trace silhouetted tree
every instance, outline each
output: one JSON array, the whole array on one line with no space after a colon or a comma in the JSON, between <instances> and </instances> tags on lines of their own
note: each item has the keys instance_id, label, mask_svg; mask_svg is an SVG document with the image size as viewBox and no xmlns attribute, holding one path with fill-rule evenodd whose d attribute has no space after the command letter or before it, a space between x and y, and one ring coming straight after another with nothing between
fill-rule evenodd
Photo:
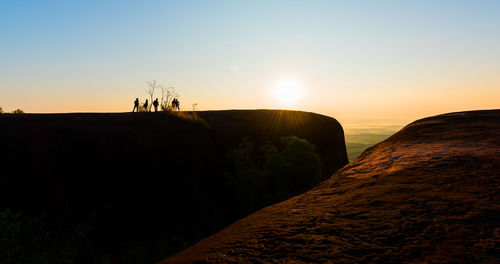
<instances>
[{"instance_id":1,"label":"silhouetted tree","mask_svg":"<svg viewBox=\"0 0 500 264\"><path fill-rule=\"evenodd\" d=\"M171 107L171 102L174 98L178 98L179 95L176 93L175 88L171 86L165 87L161 85L160 88L162 92L161 103L161 109L164 111L168 111L172 110Z\"/></svg>"},{"instance_id":2,"label":"silhouetted tree","mask_svg":"<svg viewBox=\"0 0 500 264\"><path fill-rule=\"evenodd\" d=\"M146 92L149 96L150 101L152 104L154 98L155 91L158 89L162 90L161 91L161 96L160 107L162 111L171 111L172 107L171 103L173 99L177 99L179 96L174 87L170 86L165 86L160 84L155 80L151 81L146 82L147 86ZM152 105L151 103L146 111L150 111Z\"/></svg>"},{"instance_id":3,"label":"silhouetted tree","mask_svg":"<svg viewBox=\"0 0 500 264\"><path fill-rule=\"evenodd\" d=\"M12 111L12 114L24 114L24 111L20 109L15 109L17 110Z\"/></svg>"},{"instance_id":4,"label":"silhouetted tree","mask_svg":"<svg viewBox=\"0 0 500 264\"><path fill-rule=\"evenodd\" d=\"M315 146L305 139L301 139L294 136L281 137L279 147L269 143L259 148L255 143L251 142L248 138L244 138L242 143L237 147L227 152L227 157L231 165L231 171L226 174L226 178L234 193L241 216L250 212L276 202L282 201L300 193L317 184L321 181L321 172L322 166L320 157L316 152Z\"/></svg>"},{"instance_id":5,"label":"silhouetted tree","mask_svg":"<svg viewBox=\"0 0 500 264\"><path fill-rule=\"evenodd\" d=\"M282 149L280 152L281 160L281 164L284 174L281 175L282 179L282 191L286 195L290 193L294 195L307 190L308 189L321 181L321 170L322 166L320 156L316 153L316 149L314 145L305 139L303 139L293 136L279 138Z\"/></svg>"},{"instance_id":6,"label":"silhouetted tree","mask_svg":"<svg viewBox=\"0 0 500 264\"><path fill-rule=\"evenodd\" d=\"M150 97L150 103L148 106L147 112L148 111L150 111L152 104L155 90L158 88L160 88L160 86L157 82L156 80L152 80L154 81L150 81L146 82L147 86L146 92Z\"/></svg>"},{"instance_id":7,"label":"silhouetted tree","mask_svg":"<svg viewBox=\"0 0 500 264\"><path fill-rule=\"evenodd\" d=\"M194 103L193 105L192 103L192 111L196 111L196 106L197 108L198 103Z\"/></svg>"},{"instance_id":8,"label":"silhouetted tree","mask_svg":"<svg viewBox=\"0 0 500 264\"><path fill-rule=\"evenodd\" d=\"M4 113L3 112L3 110L1 106L0 108L0 114Z\"/></svg>"},{"instance_id":9,"label":"silhouetted tree","mask_svg":"<svg viewBox=\"0 0 500 264\"><path fill-rule=\"evenodd\" d=\"M258 149L255 144L245 137L238 147L230 150L226 154L232 166L232 173L226 174L226 178L234 193L237 202L240 215L244 215L249 212L255 209L260 201L255 197L258 192L259 183L266 175L265 171L260 164L261 163Z\"/></svg>"},{"instance_id":10,"label":"silhouetted tree","mask_svg":"<svg viewBox=\"0 0 500 264\"><path fill-rule=\"evenodd\" d=\"M0 250L0 258L2 259L1 263L50 263L44 260L48 257L43 247L44 243L44 236L39 219L29 217L18 212L13 212L8 208L1 210L0 213L0 245L2 245L2 250Z\"/></svg>"}]
</instances>

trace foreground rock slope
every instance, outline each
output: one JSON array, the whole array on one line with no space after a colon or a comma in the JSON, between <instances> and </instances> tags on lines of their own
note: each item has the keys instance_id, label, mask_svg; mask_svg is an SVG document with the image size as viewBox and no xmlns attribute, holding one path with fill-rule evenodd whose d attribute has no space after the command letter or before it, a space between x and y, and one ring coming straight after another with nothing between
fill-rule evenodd
<instances>
[{"instance_id":1,"label":"foreground rock slope","mask_svg":"<svg viewBox=\"0 0 500 264\"><path fill-rule=\"evenodd\" d=\"M479 263L500 263L500 110L490 110L447 114L419 120L409 125L385 141L365 151L360 157L337 172L329 179L310 191L278 204L263 209L231 225L214 235L167 259L163 263L298 263L302 262L365 263Z\"/></svg>"}]
</instances>

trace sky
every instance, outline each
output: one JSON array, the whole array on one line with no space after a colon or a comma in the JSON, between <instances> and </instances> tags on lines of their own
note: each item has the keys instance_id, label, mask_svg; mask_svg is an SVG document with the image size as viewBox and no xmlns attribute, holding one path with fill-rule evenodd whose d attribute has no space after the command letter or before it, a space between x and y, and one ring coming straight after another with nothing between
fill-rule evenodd
<instances>
[{"instance_id":1,"label":"sky","mask_svg":"<svg viewBox=\"0 0 500 264\"><path fill-rule=\"evenodd\" d=\"M177 90L182 109L189 110L196 102L198 110L221 109L293 109L315 112L341 119L359 119L410 120L453 111L500 108L500 1L349 1L319 0L211 1L75 1L44 1L0 0L0 105L6 112L19 108L31 113L64 112L131 112L136 96L143 102L148 96L145 91L147 81L153 80ZM301 94L291 102L284 103L276 92L276 86L284 82L300 88Z\"/></svg>"}]
</instances>

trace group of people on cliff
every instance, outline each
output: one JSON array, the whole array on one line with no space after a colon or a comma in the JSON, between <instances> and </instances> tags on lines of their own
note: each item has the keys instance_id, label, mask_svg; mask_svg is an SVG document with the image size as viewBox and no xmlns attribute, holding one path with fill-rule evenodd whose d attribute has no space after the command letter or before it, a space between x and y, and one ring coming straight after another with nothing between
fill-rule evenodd
<instances>
[{"instance_id":1,"label":"group of people on cliff","mask_svg":"<svg viewBox=\"0 0 500 264\"><path fill-rule=\"evenodd\" d=\"M174 98L171 103L171 109L174 111L180 111L180 103L178 99L176 98ZM134 102L134 107L132 112L139 112L139 100L137 97ZM150 106L147 98L145 102L143 105L144 111L151 112ZM158 108L159 104L158 98L157 98L153 101L152 105L154 108L155 112L158 112Z\"/></svg>"}]
</instances>

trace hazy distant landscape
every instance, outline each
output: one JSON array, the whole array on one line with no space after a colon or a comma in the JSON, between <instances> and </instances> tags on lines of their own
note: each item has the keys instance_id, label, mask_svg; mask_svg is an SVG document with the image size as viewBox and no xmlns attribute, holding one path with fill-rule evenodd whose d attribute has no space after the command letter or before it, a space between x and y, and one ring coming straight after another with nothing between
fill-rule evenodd
<instances>
[{"instance_id":1,"label":"hazy distant landscape","mask_svg":"<svg viewBox=\"0 0 500 264\"><path fill-rule=\"evenodd\" d=\"M344 129L345 139L348 158L350 162L359 156L366 149L388 138L402 128L408 123L403 120L393 120L373 119L369 120L354 119L350 120L342 120L341 123Z\"/></svg>"}]
</instances>

